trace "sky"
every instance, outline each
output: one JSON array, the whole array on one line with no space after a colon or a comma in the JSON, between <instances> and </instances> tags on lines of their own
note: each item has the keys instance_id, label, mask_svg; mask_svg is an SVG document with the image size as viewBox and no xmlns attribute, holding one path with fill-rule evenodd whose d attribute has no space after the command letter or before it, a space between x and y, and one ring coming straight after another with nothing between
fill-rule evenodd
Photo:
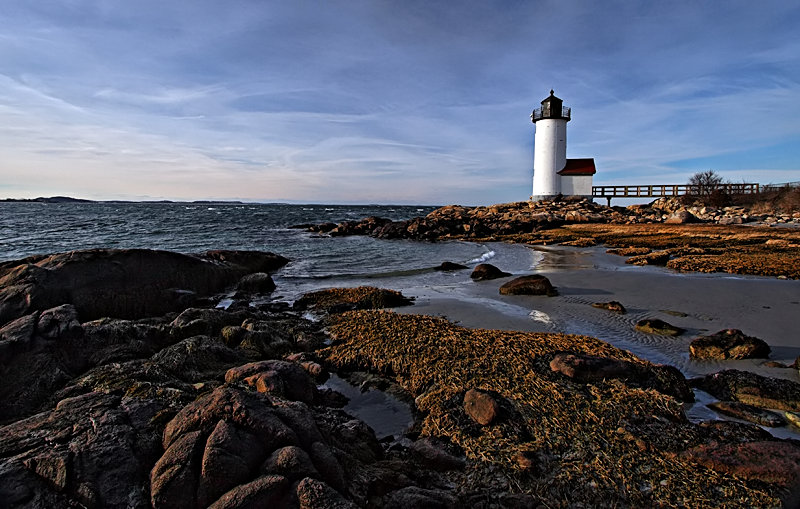
<instances>
[{"instance_id":1,"label":"sky","mask_svg":"<svg viewBox=\"0 0 800 509\"><path fill-rule=\"evenodd\" d=\"M800 3L783 0L742 1L448 0L169 0L0 0L0 197L28 198L61 195L92 199L210 199L302 203L462 204L483 205L528 199L531 192L534 128L529 115L552 90L573 110L567 129L567 158L595 157L594 185L684 184L693 173L711 169L732 182L782 183L800 180Z\"/></svg>"}]
</instances>

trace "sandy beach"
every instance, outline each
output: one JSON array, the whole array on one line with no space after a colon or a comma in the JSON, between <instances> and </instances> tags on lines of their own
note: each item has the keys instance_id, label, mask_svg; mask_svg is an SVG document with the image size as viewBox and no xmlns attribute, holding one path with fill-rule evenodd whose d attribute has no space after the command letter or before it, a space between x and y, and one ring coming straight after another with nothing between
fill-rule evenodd
<instances>
[{"instance_id":1,"label":"sandy beach","mask_svg":"<svg viewBox=\"0 0 800 509\"><path fill-rule=\"evenodd\" d=\"M451 285L425 285L403 290L405 294L416 297L415 306L397 308L397 312L440 316L465 327L536 332L556 332L587 335L599 338L649 361L677 366L688 378L731 368L798 381L798 370L763 366L764 360L720 361L695 361L689 359L689 343L698 336L733 327L765 341L773 349L769 359L791 365L800 354L800 341L794 321L800 311L800 281L764 277L721 274L679 273L666 268L625 265L625 257L607 254L604 248L540 247L528 248L535 267L528 271L519 271L525 262L518 262L515 267L499 267L517 274L536 273L546 275L559 292L559 296L502 296L497 290L508 278L491 281L471 282L468 271L457 272ZM634 329L635 322L645 318L658 318L687 330L682 336L674 337L642 333ZM696 404L687 411L691 419L721 418L705 407L704 403L714 400L700 393ZM628 312L622 315L591 307L592 302L620 301ZM789 428L769 429L776 436L800 438L799 434ZM524 250L516 256L525 257Z\"/></svg>"}]
</instances>

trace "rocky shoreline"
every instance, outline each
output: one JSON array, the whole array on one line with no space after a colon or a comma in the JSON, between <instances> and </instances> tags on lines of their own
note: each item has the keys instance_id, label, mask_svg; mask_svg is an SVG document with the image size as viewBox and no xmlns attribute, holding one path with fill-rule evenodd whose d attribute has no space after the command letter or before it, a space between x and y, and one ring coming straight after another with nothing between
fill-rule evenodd
<instances>
[{"instance_id":1,"label":"rocky shoreline","mask_svg":"<svg viewBox=\"0 0 800 509\"><path fill-rule=\"evenodd\" d=\"M614 253L630 257L628 263L640 265L661 265L677 270L704 272L722 272L800 279L800 212L782 213L775 210L765 213L739 206L735 207L713 208L699 204L686 206L678 199L661 198L648 205L638 205L627 207L607 207L587 200L559 202L519 202L472 208L452 205L437 209L425 216L400 222L372 216L359 221L294 226L316 233L333 236L366 235L383 239L409 239L426 241L465 240L476 242L500 241L536 245L559 244L582 247L605 245Z\"/></svg>"},{"instance_id":2,"label":"rocky shoreline","mask_svg":"<svg viewBox=\"0 0 800 509\"><path fill-rule=\"evenodd\" d=\"M220 251L191 255L145 250L93 250L34 257L0 264L0 366L4 382L0 392L0 499L9 507L412 507L481 507L698 505L791 506L798 501L800 444L776 438L754 425L725 421L688 423L681 402L692 399L690 384L710 392L741 413L743 404L798 411L800 385L730 372L688 381L673 367L656 366L594 338L465 329L440 319L369 310L412 304L396 291L367 288L329 290L307 295L293 305L271 301L252 307L253 298L268 296L274 288L271 277L287 260L271 253ZM370 385L392 389L413 406L417 423L404 435L378 440L370 426L340 410L347 398L321 385L330 372L346 377L354 371L365 372ZM227 308L215 307L222 295L235 295ZM309 321L309 311L323 320Z\"/></svg>"},{"instance_id":3,"label":"rocky shoreline","mask_svg":"<svg viewBox=\"0 0 800 509\"><path fill-rule=\"evenodd\" d=\"M718 397L717 412L754 422L786 425L771 409L800 410L798 384L730 370L688 381L674 367L653 365L593 338L462 329L443 320L358 310L401 306L413 303L397 292L368 288L330 290L308 294L293 303L269 302L253 308L252 298L268 296L276 287L270 276L289 260L270 253L211 251L197 256L146 250L91 250L36 257L0 264L0 356L5 383L0 393L0 494L11 506L28 507L204 507L246 507L266 504L289 507L453 507L467 502L480 507L520 507L582 503L597 505L693 505L710 501L768 507L798 500L800 446L789 440L778 440L754 426L724 421L688 423L680 402L693 400L690 384ZM796 278L798 237L796 230L735 225L755 220L772 221L737 209L714 210L679 207L665 200L647 207L609 208L587 202L501 205L485 208L443 207L422 218L399 222L376 218L333 225L310 226L310 230L331 235L367 234L380 238L498 240L536 244L560 243L578 246L605 244L635 264L658 264L686 270L728 270ZM412 403L417 423L407 434L379 440L367 425L340 410L347 398L321 385L332 371L346 378L355 372ZM717 335L734 343L720 346L718 337L698 338L693 355L735 356L765 348L735 330ZM526 276L502 285L508 294L557 294L543 276ZM474 274L476 280L510 276L485 265ZM222 293L234 296L226 308L215 307ZM471 352L492 352L501 364ZM752 458L770 455L766 469ZM440 270L463 268L446 262ZM308 321L309 311L323 320Z\"/></svg>"}]
</instances>

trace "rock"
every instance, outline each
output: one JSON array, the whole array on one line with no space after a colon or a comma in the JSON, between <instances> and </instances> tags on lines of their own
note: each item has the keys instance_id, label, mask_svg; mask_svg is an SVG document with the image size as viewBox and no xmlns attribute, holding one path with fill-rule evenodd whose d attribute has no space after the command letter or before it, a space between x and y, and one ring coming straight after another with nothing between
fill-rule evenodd
<instances>
[{"instance_id":1,"label":"rock","mask_svg":"<svg viewBox=\"0 0 800 509\"><path fill-rule=\"evenodd\" d=\"M683 334L685 330L679 327L675 326L659 319L644 319L637 322L635 326L636 330L647 333L663 335L676 336Z\"/></svg>"},{"instance_id":2,"label":"rock","mask_svg":"<svg viewBox=\"0 0 800 509\"><path fill-rule=\"evenodd\" d=\"M397 291L367 286L352 288L336 288L312 292L305 294L299 299L295 301L293 307L297 310L313 309L332 313L363 309L378 309L404 306L413 304L413 300L406 297Z\"/></svg>"},{"instance_id":3,"label":"rock","mask_svg":"<svg viewBox=\"0 0 800 509\"><path fill-rule=\"evenodd\" d=\"M149 469L159 454L159 435L150 422L160 407L109 394L90 393L63 400L54 408L0 428L0 504L4 507L71 507L80 505L86 507L145 507L149 506L147 481Z\"/></svg>"},{"instance_id":4,"label":"rock","mask_svg":"<svg viewBox=\"0 0 800 509\"><path fill-rule=\"evenodd\" d=\"M246 484L240 485L229 491L211 505L208 509L232 509L266 507L285 507L289 506L288 500L291 487L289 482L285 477L272 475L264 475ZM192 507L187 504L179 507Z\"/></svg>"},{"instance_id":5,"label":"rock","mask_svg":"<svg viewBox=\"0 0 800 509\"><path fill-rule=\"evenodd\" d=\"M195 336L181 341L160 351L151 358L151 362L158 365L178 379L190 383L196 383L216 378L222 372L247 360L242 353L227 346L219 339L206 336Z\"/></svg>"},{"instance_id":6,"label":"rock","mask_svg":"<svg viewBox=\"0 0 800 509\"><path fill-rule=\"evenodd\" d=\"M791 411L800 411L800 383L784 379L763 376L753 373L731 369L689 380L691 385L704 391L721 400L737 401L763 408L770 408Z\"/></svg>"},{"instance_id":7,"label":"rock","mask_svg":"<svg viewBox=\"0 0 800 509\"><path fill-rule=\"evenodd\" d=\"M231 489L252 479L262 461L266 453L254 434L231 423L224 420L220 420L206 441L200 466L200 475L197 491L198 506L206 506L215 501ZM167 456L166 452L159 464ZM191 489L187 489L186 493L192 493Z\"/></svg>"},{"instance_id":8,"label":"rock","mask_svg":"<svg viewBox=\"0 0 800 509\"><path fill-rule=\"evenodd\" d=\"M484 426L490 424L497 418L500 406L495 398L489 393L485 391L477 389L469 389L464 396L464 410L474 421Z\"/></svg>"},{"instance_id":9,"label":"rock","mask_svg":"<svg viewBox=\"0 0 800 509\"><path fill-rule=\"evenodd\" d=\"M693 340L689 347L690 351L690 357L696 359L712 359L716 360L735 359L766 358L770 355L770 347L763 340L745 335L742 331L735 329L726 329L707 336L701 336Z\"/></svg>"},{"instance_id":10,"label":"rock","mask_svg":"<svg viewBox=\"0 0 800 509\"><path fill-rule=\"evenodd\" d=\"M717 222L721 225L728 225L741 224L744 222L742 216L722 216Z\"/></svg>"},{"instance_id":11,"label":"rock","mask_svg":"<svg viewBox=\"0 0 800 509\"><path fill-rule=\"evenodd\" d=\"M633 256L627 259L625 263L627 264L640 265L648 265L665 266L668 262L671 256L668 251L657 251L647 254Z\"/></svg>"},{"instance_id":12,"label":"rock","mask_svg":"<svg viewBox=\"0 0 800 509\"><path fill-rule=\"evenodd\" d=\"M87 351L83 329L77 321L75 308L69 304L21 317L0 328L0 351L4 354L0 359L0 370L3 376L3 382L0 386L0 422L26 416L40 409L45 400L77 374L87 368L91 351Z\"/></svg>"},{"instance_id":13,"label":"rock","mask_svg":"<svg viewBox=\"0 0 800 509\"><path fill-rule=\"evenodd\" d=\"M305 478L298 483L296 490L296 494L299 505L299 509L355 509L359 507L342 497L341 494L325 483L312 478Z\"/></svg>"},{"instance_id":14,"label":"rock","mask_svg":"<svg viewBox=\"0 0 800 509\"><path fill-rule=\"evenodd\" d=\"M0 270L0 325L37 310L42 310L65 304L72 304L83 321L104 317L135 318L160 315L188 307L196 296L205 296L220 291L250 272L275 270L289 261L271 253L213 251L203 256L193 256L164 251L136 249L123 250L107 249L93 249L51 255L44 257L4 263Z\"/></svg>"},{"instance_id":15,"label":"rock","mask_svg":"<svg viewBox=\"0 0 800 509\"><path fill-rule=\"evenodd\" d=\"M474 280L479 281L489 280L511 276L513 274L502 271L494 265L482 263L484 264L479 264L474 268L470 277Z\"/></svg>"},{"instance_id":16,"label":"rock","mask_svg":"<svg viewBox=\"0 0 800 509\"><path fill-rule=\"evenodd\" d=\"M671 214L664 222L666 224L683 224L690 223L699 222L698 218L688 211L686 210L680 210Z\"/></svg>"},{"instance_id":17,"label":"rock","mask_svg":"<svg viewBox=\"0 0 800 509\"><path fill-rule=\"evenodd\" d=\"M592 307L603 309L620 314L626 314L626 309L620 302L616 301L611 301L609 302L603 302L593 303Z\"/></svg>"},{"instance_id":18,"label":"rock","mask_svg":"<svg viewBox=\"0 0 800 509\"><path fill-rule=\"evenodd\" d=\"M389 493L385 498L383 505L384 509L407 509L416 508L437 509L449 509L457 506L457 499L451 494L441 490L434 490L421 488L413 486L409 486Z\"/></svg>"},{"instance_id":19,"label":"rock","mask_svg":"<svg viewBox=\"0 0 800 509\"><path fill-rule=\"evenodd\" d=\"M296 446L285 446L274 451L262 466L262 470L266 473L282 475L291 481L297 481L309 476L314 477L320 477L310 457L304 450Z\"/></svg>"},{"instance_id":20,"label":"rock","mask_svg":"<svg viewBox=\"0 0 800 509\"><path fill-rule=\"evenodd\" d=\"M309 403L313 402L316 391L316 385L303 367L295 363L277 360L270 360L246 364L241 366L229 369L225 375L226 382L231 383L242 380L254 387L260 392L272 393L290 400Z\"/></svg>"},{"instance_id":21,"label":"rock","mask_svg":"<svg viewBox=\"0 0 800 509\"><path fill-rule=\"evenodd\" d=\"M776 413L747 404L739 402L722 402L709 403L707 406L713 410L719 413L769 427L778 427L786 425L786 420Z\"/></svg>"},{"instance_id":22,"label":"rock","mask_svg":"<svg viewBox=\"0 0 800 509\"><path fill-rule=\"evenodd\" d=\"M236 287L236 296L255 294L268 294L274 291L276 286L273 280L269 274L262 272L249 274L240 279Z\"/></svg>"},{"instance_id":23,"label":"rock","mask_svg":"<svg viewBox=\"0 0 800 509\"><path fill-rule=\"evenodd\" d=\"M557 295L557 291L546 277L538 274L518 277L502 285L499 290L500 294L507 295L542 295L553 296Z\"/></svg>"},{"instance_id":24,"label":"rock","mask_svg":"<svg viewBox=\"0 0 800 509\"><path fill-rule=\"evenodd\" d=\"M562 352L556 354L550 362L551 370L582 383L595 383L607 379L619 379L631 384L653 389L672 396L682 401L694 401L694 395L686 380L677 368L670 366L641 363L610 358L573 353Z\"/></svg>"},{"instance_id":25,"label":"rock","mask_svg":"<svg viewBox=\"0 0 800 509\"><path fill-rule=\"evenodd\" d=\"M467 268L466 266L453 262L445 261L436 268L436 270L443 271L449 271L462 270Z\"/></svg>"},{"instance_id":26,"label":"rock","mask_svg":"<svg viewBox=\"0 0 800 509\"><path fill-rule=\"evenodd\" d=\"M199 335L203 335L214 336L220 334L223 327L238 325L243 322L243 313L231 312L220 309L198 308L188 308L183 311L169 324L171 328L170 333L175 338L181 339Z\"/></svg>"},{"instance_id":27,"label":"rock","mask_svg":"<svg viewBox=\"0 0 800 509\"><path fill-rule=\"evenodd\" d=\"M754 479L771 483L776 483L786 489L792 495L796 497L800 488L800 447L788 441L762 441L737 444L718 444L702 445L689 450L682 455L684 459L698 463L716 471L747 479Z\"/></svg>"}]
</instances>

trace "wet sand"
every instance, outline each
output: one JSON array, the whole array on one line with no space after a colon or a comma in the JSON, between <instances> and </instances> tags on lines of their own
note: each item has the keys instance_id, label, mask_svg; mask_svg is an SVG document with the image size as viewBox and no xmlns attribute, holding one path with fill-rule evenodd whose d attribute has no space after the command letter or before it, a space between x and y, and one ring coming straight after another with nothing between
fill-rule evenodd
<instances>
[{"instance_id":1,"label":"wet sand","mask_svg":"<svg viewBox=\"0 0 800 509\"><path fill-rule=\"evenodd\" d=\"M780 280L775 278L721 274L679 273L665 268L626 265L623 257L607 254L604 248L557 247L536 247L544 256L534 269L526 272L514 270L514 276L530 273L545 274L560 293L556 296L499 296L498 287L511 278L480 282L469 281L469 270L458 273L451 285L425 286L404 289L404 294L416 296L415 306L397 309L398 312L440 316L466 327L539 332L556 332L594 336L653 362L675 365L688 377L734 368L751 371L764 375L799 381L798 370L762 366L765 360L725 361L693 361L689 359L689 344L695 337L729 328L741 329L744 333L765 340L773 350L769 359L791 365L800 355L800 334L795 323L800 313L800 280ZM634 330L634 324L644 318L658 318L688 330L684 335L674 337L646 334ZM627 308L627 314L622 315L591 307L591 303L617 300ZM714 418L715 414L697 403L689 414L693 419ZM771 429L775 435L785 435L784 431ZM797 433L787 429L788 435L798 437Z\"/></svg>"}]
</instances>

